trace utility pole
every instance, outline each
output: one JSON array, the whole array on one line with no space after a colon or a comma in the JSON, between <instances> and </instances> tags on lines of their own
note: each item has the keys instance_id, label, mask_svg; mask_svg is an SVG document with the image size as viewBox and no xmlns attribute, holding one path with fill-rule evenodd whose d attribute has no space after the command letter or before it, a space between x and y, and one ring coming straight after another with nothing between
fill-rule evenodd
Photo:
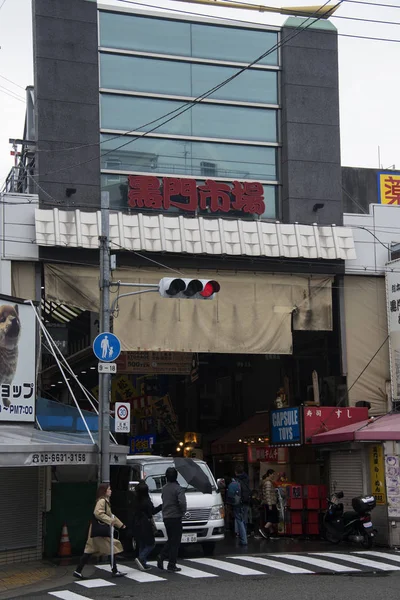
<instances>
[{"instance_id":1,"label":"utility pole","mask_svg":"<svg viewBox=\"0 0 400 600\"><path fill-rule=\"evenodd\" d=\"M109 192L101 192L101 235L99 239L100 245L100 275L99 279L100 295L100 333L106 333L110 331L110 264L109 241ZM111 374L100 372L99 375L99 458L98 481L104 483L109 483L110 479L110 390Z\"/></svg>"}]
</instances>

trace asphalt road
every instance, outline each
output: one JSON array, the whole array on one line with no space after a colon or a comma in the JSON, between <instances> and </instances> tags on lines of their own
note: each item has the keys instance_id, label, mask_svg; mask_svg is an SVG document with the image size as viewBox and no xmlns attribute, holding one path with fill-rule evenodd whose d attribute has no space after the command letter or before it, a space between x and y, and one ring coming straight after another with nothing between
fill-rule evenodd
<instances>
[{"instance_id":1,"label":"asphalt road","mask_svg":"<svg viewBox=\"0 0 400 600\"><path fill-rule=\"evenodd\" d=\"M139 597L144 600L155 600L171 598L175 600L233 600L294 598L298 600L318 600L322 598L332 600L377 600L384 594L385 600L398 600L400 580L400 553L378 550L371 552L356 551L344 552L332 547L329 552L276 553L240 555L236 553L209 558L182 559L179 564L183 567L182 573L174 574L154 568L149 574L138 571L131 562L122 564L121 571L125 571L126 577L119 579L111 579L108 565L88 566L85 581L75 582L71 576L63 586L54 587L43 592L29 594L29 600L95 600L99 599L118 600L128 600ZM14 594L13 598L22 598Z\"/></svg>"}]
</instances>

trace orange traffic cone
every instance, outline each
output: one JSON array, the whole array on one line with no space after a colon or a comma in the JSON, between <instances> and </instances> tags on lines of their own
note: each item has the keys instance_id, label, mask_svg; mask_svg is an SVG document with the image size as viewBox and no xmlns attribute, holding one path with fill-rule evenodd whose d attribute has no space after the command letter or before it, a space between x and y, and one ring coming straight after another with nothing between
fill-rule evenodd
<instances>
[{"instance_id":1,"label":"orange traffic cone","mask_svg":"<svg viewBox=\"0 0 400 600\"><path fill-rule=\"evenodd\" d=\"M71 557L72 552L68 532L67 525L64 523L61 534L61 538L58 553L59 557L63 558L64 559Z\"/></svg>"}]
</instances>

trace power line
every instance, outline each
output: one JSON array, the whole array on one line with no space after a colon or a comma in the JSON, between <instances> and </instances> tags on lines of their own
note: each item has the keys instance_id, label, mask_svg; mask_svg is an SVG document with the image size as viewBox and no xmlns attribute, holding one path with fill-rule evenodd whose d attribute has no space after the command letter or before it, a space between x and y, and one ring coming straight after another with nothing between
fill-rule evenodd
<instances>
[{"instance_id":1,"label":"power line","mask_svg":"<svg viewBox=\"0 0 400 600\"><path fill-rule=\"evenodd\" d=\"M25 100L15 95L14 94L14 93L6 91L7 90L1 87L3 86L0 86L0 92L7 95L8 96L12 98L21 102L25 103Z\"/></svg>"},{"instance_id":2,"label":"power line","mask_svg":"<svg viewBox=\"0 0 400 600\"><path fill-rule=\"evenodd\" d=\"M25 88L22 86L18 84L4 76L0 75L0 79L1 78L5 80L19 88L25 91Z\"/></svg>"},{"instance_id":3,"label":"power line","mask_svg":"<svg viewBox=\"0 0 400 600\"><path fill-rule=\"evenodd\" d=\"M46 176L90 163L120 149L129 144L131 144L158 129L187 111L192 109L196 105L233 80L259 62L264 58L296 37L302 32L311 26L317 19L317 21L322 17L311 17L307 19L311 22L304 27L304 22L295 29L293 35L287 37L281 42L276 43L268 50L243 68L239 69L236 73L213 88L202 94L182 107L181 110L153 128L147 131L124 144L116 148L85 161L49 172L42 176ZM331 0L327 0L324 5L320 7L319 11L326 6ZM157 119L159 120L172 113L169 113ZM338 6L344 1L339 0ZM123 0L127 2L128 0Z\"/></svg>"},{"instance_id":4,"label":"power line","mask_svg":"<svg viewBox=\"0 0 400 600\"><path fill-rule=\"evenodd\" d=\"M370 2L363 0L343 0L347 3L350 3L363 5L372 6L384 7L389 8L400 9L400 6L396 5L385 4L383 3Z\"/></svg>"},{"instance_id":5,"label":"power line","mask_svg":"<svg viewBox=\"0 0 400 600\"><path fill-rule=\"evenodd\" d=\"M0 11L2 9L5 4L7 0L3 0L2 4L0 6Z\"/></svg>"}]
</instances>

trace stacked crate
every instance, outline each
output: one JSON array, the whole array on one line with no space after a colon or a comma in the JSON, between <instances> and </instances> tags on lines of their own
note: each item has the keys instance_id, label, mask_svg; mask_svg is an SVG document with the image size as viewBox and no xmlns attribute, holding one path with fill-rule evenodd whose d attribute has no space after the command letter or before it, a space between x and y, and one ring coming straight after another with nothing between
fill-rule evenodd
<instances>
[{"instance_id":1,"label":"stacked crate","mask_svg":"<svg viewBox=\"0 0 400 600\"><path fill-rule=\"evenodd\" d=\"M309 485L304 487L305 503L305 533L308 535L319 535L319 523L320 499L320 490L318 485Z\"/></svg>"},{"instance_id":2,"label":"stacked crate","mask_svg":"<svg viewBox=\"0 0 400 600\"><path fill-rule=\"evenodd\" d=\"M303 513L304 507L303 486L295 485L287 486L286 491L286 520L285 533L288 535L302 535L304 531L303 528Z\"/></svg>"}]
</instances>

